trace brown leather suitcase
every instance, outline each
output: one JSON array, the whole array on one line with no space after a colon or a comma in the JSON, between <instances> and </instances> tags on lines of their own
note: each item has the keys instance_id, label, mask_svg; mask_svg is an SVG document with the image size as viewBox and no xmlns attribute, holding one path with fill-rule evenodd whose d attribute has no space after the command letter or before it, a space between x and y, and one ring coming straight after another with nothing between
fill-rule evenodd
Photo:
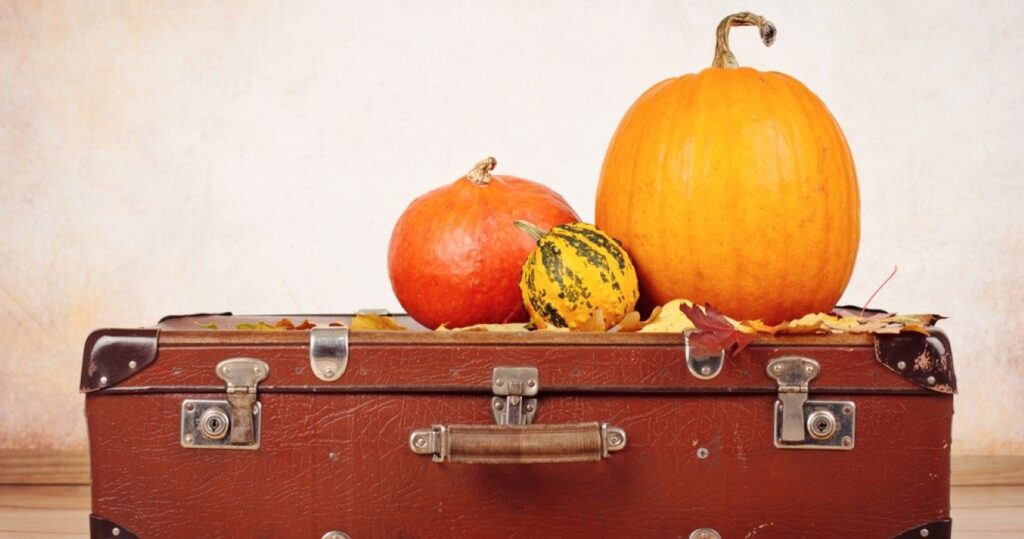
<instances>
[{"instance_id":1,"label":"brown leather suitcase","mask_svg":"<svg viewBox=\"0 0 1024 539\"><path fill-rule=\"evenodd\" d=\"M92 537L194 538L205 537L367 538L372 537L948 537L951 422L955 384L949 344L944 334L765 336L732 357L691 352L684 334L353 331L328 325L347 317L309 317L318 327L312 330L274 331L234 330L256 319L219 315L170 318L150 329L99 329L86 342L81 387L85 393L92 466Z\"/></svg>"}]
</instances>

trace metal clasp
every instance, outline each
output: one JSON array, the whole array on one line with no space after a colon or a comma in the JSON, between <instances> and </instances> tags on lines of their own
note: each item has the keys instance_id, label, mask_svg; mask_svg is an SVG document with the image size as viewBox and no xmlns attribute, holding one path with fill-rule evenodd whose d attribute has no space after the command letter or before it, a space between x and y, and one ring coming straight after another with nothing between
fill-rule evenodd
<instances>
[{"instance_id":1,"label":"metal clasp","mask_svg":"<svg viewBox=\"0 0 1024 539\"><path fill-rule=\"evenodd\" d=\"M325 328L311 328L310 333L309 353L311 370L318 379L330 382L338 379L346 372L349 353L349 328L327 327Z\"/></svg>"},{"instance_id":2,"label":"metal clasp","mask_svg":"<svg viewBox=\"0 0 1024 539\"><path fill-rule=\"evenodd\" d=\"M698 355L697 351L690 343L690 331L684 332L684 349L685 361L688 369L693 376L702 380L709 380L718 376L721 372L726 360L726 352L723 348L717 355Z\"/></svg>"},{"instance_id":3,"label":"metal clasp","mask_svg":"<svg viewBox=\"0 0 1024 539\"><path fill-rule=\"evenodd\" d=\"M786 356L770 361L767 367L767 374L778 383L778 399L775 404L774 443L777 448L826 449L848 450L854 448L855 404L849 401L834 401L808 400L810 382L821 373L821 365L813 359L794 356Z\"/></svg>"},{"instance_id":4,"label":"metal clasp","mask_svg":"<svg viewBox=\"0 0 1024 539\"><path fill-rule=\"evenodd\" d=\"M532 423L537 407L537 398L525 398L537 396L539 389L539 376L538 369L531 367L495 367L492 373L492 391L494 395L491 406L497 425L524 425Z\"/></svg>"},{"instance_id":5,"label":"metal clasp","mask_svg":"<svg viewBox=\"0 0 1024 539\"><path fill-rule=\"evenodd\" d=\"M261 360L243 357L221 361L215 368L216 375L226 383L227 400L206 400L190 399L183 401L181 415L181 446L191 448L257 449L260 442L261 407L257 399L257 385L269 375L269 365Z\"/></svg>"}]
</instances>

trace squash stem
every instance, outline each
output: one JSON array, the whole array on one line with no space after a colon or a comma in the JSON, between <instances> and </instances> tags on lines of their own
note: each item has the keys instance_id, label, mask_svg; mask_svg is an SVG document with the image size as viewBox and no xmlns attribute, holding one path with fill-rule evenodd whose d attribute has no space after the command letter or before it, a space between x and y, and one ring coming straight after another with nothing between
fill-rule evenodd
<instances>
[{"instance_id":1,"label":"squash stem","mask_svg":"<svg viewBox=\"0 0 1024 539\"><path fill-rule=\"evenodd\" d=\"M736 59L730 49L728 42L728 37L730 29L735 26L757 26L763 43L769 47L774 43L776 29L773 23L758 15L747 12L742 12L726 16L719 24L716 31L716 47L712 67L727 68L735 68L739 67Z\"/></svg>"},{"instance_id":2,"label":"squash stem","mask_svg":"<svg viewBox=\"0 0 1024 539\"><path fill-rule=\"evenodd\" d=\"M536 241L539 242L548 232L529 222L521 220L516 220L514 223L515 226L530 236Z\"/></svg>"},{"instance_id":3,"label":"squash stem","mask_svg":"<svg viewBox=\"0 0 1024 539\"><path fill-rule=\"evenodd\" d=\"M475 164L473 168L465 175L474 183L481 185L486 185L490 182L491 178L490 172L496 167L496 159L493 157L486 157Z\"/></svg>"}]
</instances>

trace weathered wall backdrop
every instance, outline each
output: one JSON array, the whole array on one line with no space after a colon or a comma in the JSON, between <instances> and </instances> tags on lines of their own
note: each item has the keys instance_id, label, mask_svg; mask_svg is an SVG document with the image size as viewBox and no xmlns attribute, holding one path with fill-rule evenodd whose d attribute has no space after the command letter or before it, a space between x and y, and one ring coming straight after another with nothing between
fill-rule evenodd
<instances>
[{"instance_id":1,"label":"weathered wall backdrop","mask_svg":"<svg viewBox=\"0 0 1024 539\"><path fill-rule=\"evenodd\" d=\"M877 305L907 312L939 312L951 317L943 323L954 341L961 385L956 414L955 451L962 453L1024 453L1024 363L1020 335L1024 333L1024 253L1022 120L1024 116L1024 10L1018 2L738 3L634 2L371 2L1 2L0 16L0 447L84 447L85 434L77 383L81 346L91 327L153 324L163 314L214 310L242 312L340 311L369 306L397 307L386 278L385 249L393 221L412 197L455 178L485 154L498 156L500 171L544 181L564 194L584 218L592 219L596 179L609 136L631 101L656 81L710 65L714 27L726 13L754 7L778 24L776 46L765 50L749 28L734 32L733 45L741 64L791 73L821 95L845 130L858 166L863 200L863 237L857 269L844 301L861 304L897 263L900 273L877 298Z\"/></svg>"}]
</instances>

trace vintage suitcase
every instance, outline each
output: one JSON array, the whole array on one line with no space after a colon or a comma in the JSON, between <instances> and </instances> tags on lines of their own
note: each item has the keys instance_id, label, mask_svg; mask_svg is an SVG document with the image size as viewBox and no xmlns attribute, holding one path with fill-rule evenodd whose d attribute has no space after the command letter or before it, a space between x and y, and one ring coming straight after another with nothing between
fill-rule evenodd
<instances>
[{"instance_id":1,"label":"vintage suitcase","mask_svg":"<svg viewBox=\"0 0 1024 539\"><path fill-rule=\"evenodd\" d=\"M238 325L258 318L204 315L166 319L154 328L98 330L85 345L81 390L85 392L92 467L92 537L194 538L207 537L365 538L370 537L948 537L951 423L955 382L948 339L942 334L767 336L733 356L691 352L683 334L624 334L355 331L327 325L347 317L311 317L315 330L236 331Z\"/></svg>"}]
</instances>

